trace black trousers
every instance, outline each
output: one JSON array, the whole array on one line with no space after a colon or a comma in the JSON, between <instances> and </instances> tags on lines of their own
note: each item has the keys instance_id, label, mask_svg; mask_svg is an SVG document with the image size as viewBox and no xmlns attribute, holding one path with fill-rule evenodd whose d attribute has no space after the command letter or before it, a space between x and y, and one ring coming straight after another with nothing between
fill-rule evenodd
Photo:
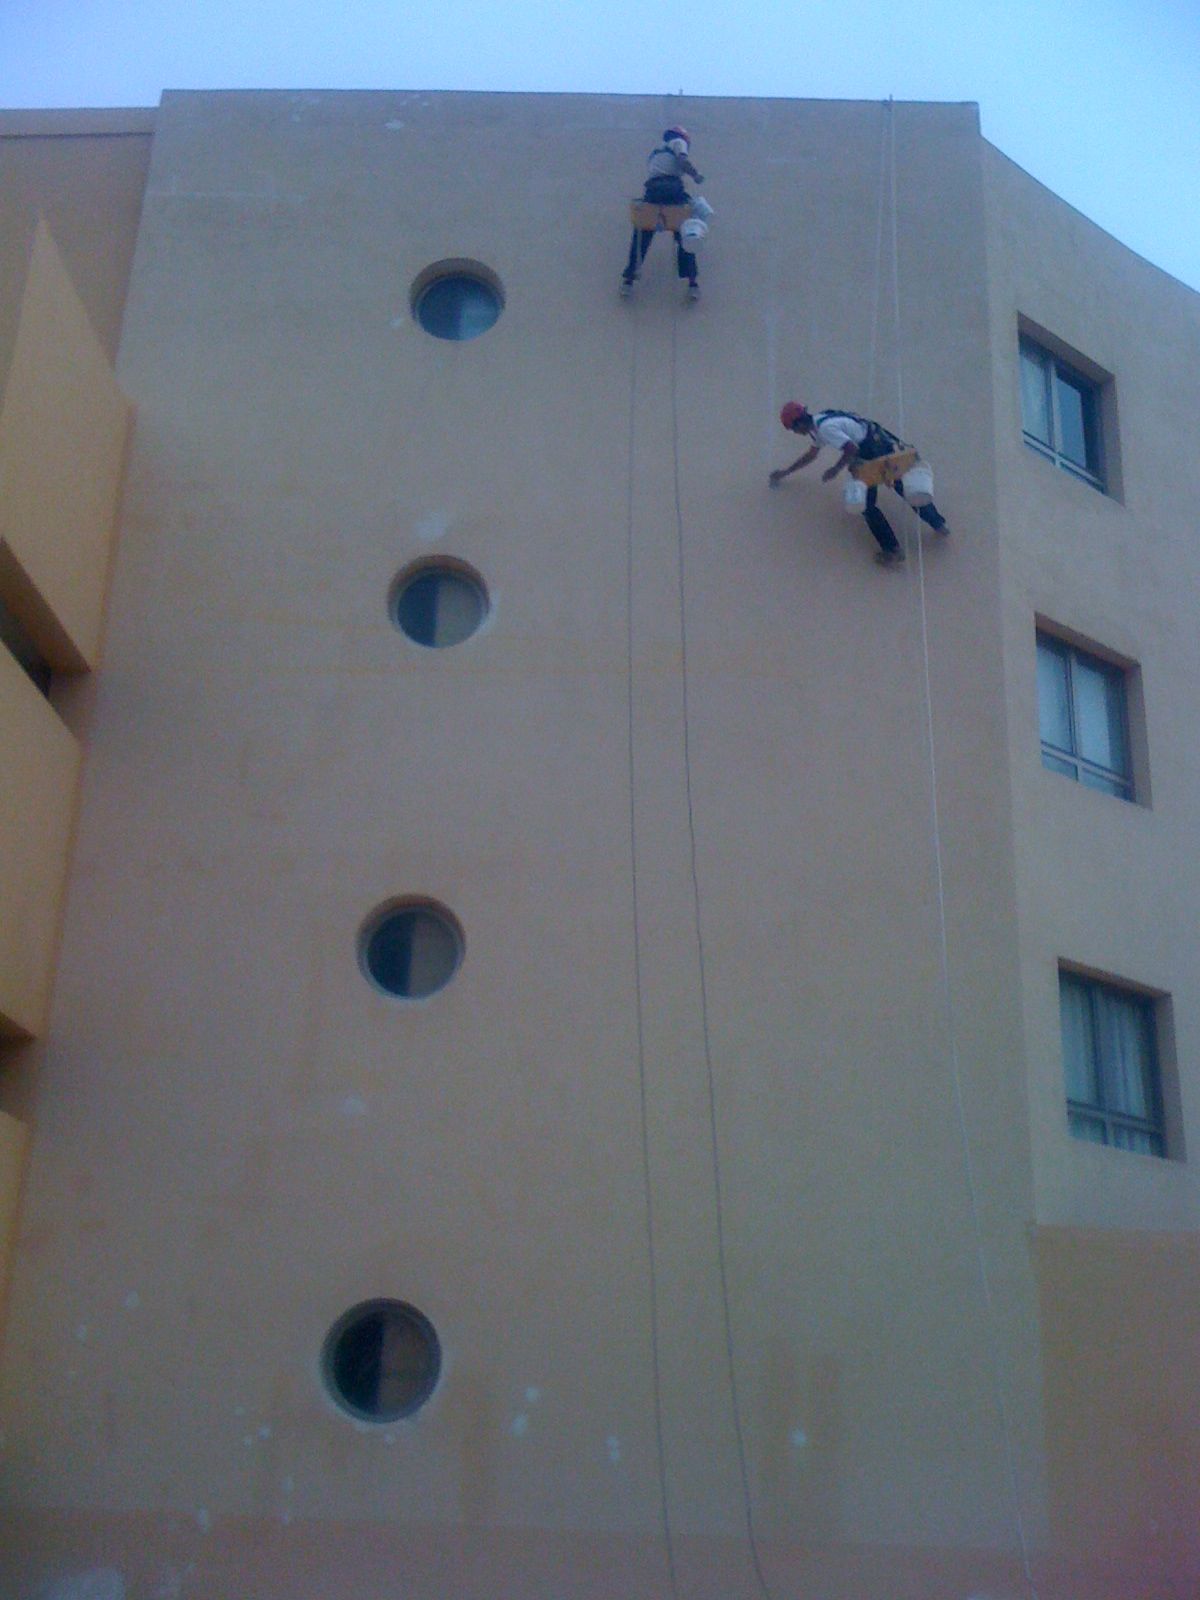
<instances>
[{"instance_id":1,"label":"black trousers","mask_svg":"<svg viewBox=\"0 0 1200 1600\"><path fill-rule=\"evenodd\" d=\"M867 502L863 517L882 550L892 554L899 549L899 543L887 519L877 506L878 488L874 486L867 490ZM932 502L915 508L920 519L935 530L944 526L945 520ZM898 481L891 487L904 499L902 484Z\"/></svg>"},{"instance_id":2,"label":"black trousers","mask_svg":"<svg viewBox=\"0 0 1200 1600\"><path fill-rule=\"evenodd\" d=\"M688 197L681 178L676 177L654 177L646 180L643 199L657 205L679 205L688 203ZM623 276L626 282L632 281L645 258L656 230L635 229L632 234L627 264ZM677 273L680 278L692 282L697 282L698 272L695 254L683 248L679 232L675 231Z\"/></svg>"}]
</instances>

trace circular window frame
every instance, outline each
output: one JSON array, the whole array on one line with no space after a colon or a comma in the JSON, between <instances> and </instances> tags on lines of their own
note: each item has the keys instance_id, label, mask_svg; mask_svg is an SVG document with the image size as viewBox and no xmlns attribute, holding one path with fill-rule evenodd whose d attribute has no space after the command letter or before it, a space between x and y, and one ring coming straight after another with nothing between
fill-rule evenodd
<instances>
[{"instance_id":1,"label":"circular window frame","mask_svg":"<svg viewBox=\"0 0 1200 1600\"><path fill-rule=\"evenodd\" d=\"M444 1357L440 1338L430 1318L409 1302L390 1296L374 1296L358 1302L341 1314L328 1329L321 1348L320 1371L325 1392L338 1411L358 1423L374 1427L386 1427L415 1417L428 1403L438 1388L444 1369ZM417 1331L430 1355L429 1370L418 1389L416 1397L397 1408L379 1412L367 1411L350 1401L339 1386L336 1377L336 1353L338 1344L355 1325L380 1312L398 1313Z\"/></svg>"},{"instance_id":2,"label":"circular window frame","mask_svg":"<svg viewBox=\"0 0 1200 1600\"><path fill-rule=\"evenodd\" d=\"M506 296L502 282L494 270L479 261L469 258L446 258L424 268L413 280L409 289L409 304L411 315L418 328L431 337L448 344L470 344L495 328L506 310ZM488 326L463 338L455 338L434 332L422 321L419 308L424 297L437 283L454 278L472 280L481 285L496 299L496 316Z\"/></svg>"},{"instance_id":3,"label":"circular window frame","mask_svg":"<svg viewBox=\"0 0 1200 1600\"><path fill-rule=\"evenodd\" d=\"M387 1000L404 1005L421 1005L433 1000L454 982L465 960L466 942L461 922L447 906L431 897L416 895L406 895L391 899L377 906L361 923L357 939L358 965L363 976L372 989ZM406 994L386 987L376 977L369 966L368 953L371 940L387 920L398 912L424 911L442 922L451 934L455 945L455 960L450 972L436 987L417 994Z\"/></svg>"},{"instance_id":4,"label":"circular window frame","mask_svg":"<svg viewBox=\"0 0 1200 1600\"><path fill-rule=\"evenodd\" d=\"M387 591L387 615L392 626L415 648L429 652L455 649L475 638L488 626L492 613L492 596L482 575L469 562L454 556L437 554L423 556L407 564L394 577ZM410 585L429 574L443 574L459 578L476 591L480 600L479 622L471 632L448 644L426 643L406 631L399 618L398 609L401 598Z\"/></svg>"}]
</instances>

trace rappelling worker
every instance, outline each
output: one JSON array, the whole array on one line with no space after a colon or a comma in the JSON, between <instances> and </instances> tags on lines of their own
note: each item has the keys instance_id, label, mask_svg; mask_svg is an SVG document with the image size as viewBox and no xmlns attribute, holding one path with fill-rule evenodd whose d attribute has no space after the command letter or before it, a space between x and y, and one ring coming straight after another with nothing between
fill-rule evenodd
<instances>
[{"instance_id":1,"label":"rappelling worker","mask_svg":"<svg viewBox=\"0 0 1200 1600\"><path fill-rule=\"evenodd\" d=\"M643 200L654 205L689 205L691 198L683 182L685 175L698 184L704 180L689 159L691 136L684 127L673 125L664 131L662 142L649 155ZM635 228L632 234L627 265L621 279L621 295L630 294L656 230ZM690 299L698 299L699 291L696 255L684 248L679 231L674 230L678 276L688 282Z\"/></svg>"},{"instance_id":2,"label":"rappelling worker","mask_svg":"<svg viewBox=\"0 0 1200 1600\"><path fill-rule=\"evenodd\" d=\"M814 414L802 403L790 400L781 408L780 419L784 429L811 438L812 446L789 467L772 471L769 482L774 487L792 473L809 465L826 445L840 452L838 460L821 475L827 483L847 468L854 476L856 464L909 453L914 462L920 459L914 450L878 423L845 410L823 410ZM904 562L904 552L884 514L877 508L878 485L868 486L863 517L880 547L874 559L884 566ZM943 536L950 532L945 520L931 500L914 508L922 521ZM903 499L905 492L899 477L889 478L890 485Z\"/></svg>"}]
</instances>

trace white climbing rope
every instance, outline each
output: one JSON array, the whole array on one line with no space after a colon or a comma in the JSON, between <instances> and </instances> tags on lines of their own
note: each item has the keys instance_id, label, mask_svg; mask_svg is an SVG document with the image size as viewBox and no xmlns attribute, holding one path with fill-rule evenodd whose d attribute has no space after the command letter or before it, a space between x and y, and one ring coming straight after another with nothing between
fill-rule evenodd
<instances>
[{"instance_id":1,"label":"white climbing rope","mask_svg":"<svg viewBox=\"0 0 1200 1600\"><path fill-rule=\"evenodd\" d=\"M649 1129L638 876L638 855L636 821L636 773L634 723L634 504L638 330L636 299L632 311L626 510L626 651L628 806L639 1114L650 1309L650 1346L655 1440L661 1528L665 1552L669 1590L672 1600L679 1600L676 1559L669 1503L661 1374L659 1292Z\"/></svg>"},{"instance_id":2,"label":"white climbing rope","mask_svg":"<svg viewBox=\"0 0 1200 1600\"><path fill-rule=\"evenodd\" d=\"M684 772L695 939L696 944L714 1198L717 1261L722 1311L726 1363L746 1534L755 1579L764 1600L775 1600L764 1572L755 1529L737 1371L724 1224L723 1184L720 1157L719 1121L709 1022L707 967L703 931L691 765L684 526L681 491L678 413L678 326L679 308L677 303L672 320L671 359L671 409L674 501L676 527Z\"/></svg>"},{"instance_id":3,"label":"white climbing rope","mask_svg":"<svg viewBox=\"0 0 1200 1600\"><path fill-rule=\"evenodd\" d=\"M993 1388L1013 1522L1018 1541L1024 1577L1031 1600L1038 1600L1020 1494L1012 1427L1005 1398L996 1312L985 1250L977 1185L966 1116L949 954L943 855L940 828L935 735L932 702L931 668L922 538L918 529L916 540L925 732L929 761L930 822L938 916L940 983L956 1116L990 1359ZM885 105L890 187L892 303L897 387L897 422L901 437L906 435L897 216L895 110L892 96ZM876 276L876 305L881 297L881 280ZM872 348L870 371L874 375L876 355ZM878 315L874 317L872 338L877 334Z\"/></svg>"}]
</instances>

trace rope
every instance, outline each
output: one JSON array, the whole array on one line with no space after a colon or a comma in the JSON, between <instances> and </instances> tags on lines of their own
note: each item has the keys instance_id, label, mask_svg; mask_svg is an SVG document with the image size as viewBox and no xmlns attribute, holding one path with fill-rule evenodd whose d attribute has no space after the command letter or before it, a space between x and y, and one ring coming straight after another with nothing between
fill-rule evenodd
<instances>
[{"instance_id":1,"label":"rope","mask_svg":"<svg viewBox=\"0 0 1200 1600\"><path fill-rule=\"evenodd\" d=\"M630 866L640 1127L650 1306L650 1334L655 1436L661 1522L670 1594L678 1600L677 1571L669 1506L662 1394L658 1276L655 1237L645 1052L635 799L634 682L634 483L638 338L637 306L634 302L630 378L627 491L626 505L627 725Z\"/></svg>"},{"instance_id":2,"label":"rope","mask_svg":"<svg viewBox=\"0 0 1200 1600\"><path fill-rule=\"evenodd\" d=\"M715 1211L716 1240L727 1369L747 1538L757 1584L765 1600L774 1600L763 1570L758 1548L750 1491L742 1414L737 1378L724 1227L723 1186L720 1163L718 1118L709 1021L706 962L702 920L691 766L684 533L680 480L678 406L678 305L671 321L671 405L674 493L677 551L684 773L693 905L707 1093Z\"/></svg>"},{"instance_id":3,"label":"rope","mask_svg":"<svg viewBox=\"0 0 1200 1600\"><path fill-rule=\"evenodd\" d=\"M875 253L875 292L873 297L868 375L866 398L867 415L872 414L876 373L876 363L881 296L884 222L884 190L886 178L888 121L881 120L877 193L877 215Z\"/></svg>"},{"instance_id":4,"label":"rope","mask_svg":"<svg viewBox=\"0 0 1200 1600\"><path fill-rule=\"evenodd\" d=\"M931 836L938 911L940 977L945 1028L948 1046L955 1108L991 1365L991 1372L1013 1520L1019 1544L1025 1581L1031 1600L1038 1600L1021 1502L1011 1423L1004 1397L1001 1354L996 1322L996 1311L986 1256L976 1178L967 1125L950 968L943 857L940 828L927 609L922 540L919 531L916 536L919 606L922 650L925 733L929 755ZM890 95L886 104L889 141L892 291L897 385L897 420L902 438L905 433L896 188L895 103ZM872 351L872 373L876 354ZM880 298L877 279L876 300Z\"/></svg>"}]
</instances>

